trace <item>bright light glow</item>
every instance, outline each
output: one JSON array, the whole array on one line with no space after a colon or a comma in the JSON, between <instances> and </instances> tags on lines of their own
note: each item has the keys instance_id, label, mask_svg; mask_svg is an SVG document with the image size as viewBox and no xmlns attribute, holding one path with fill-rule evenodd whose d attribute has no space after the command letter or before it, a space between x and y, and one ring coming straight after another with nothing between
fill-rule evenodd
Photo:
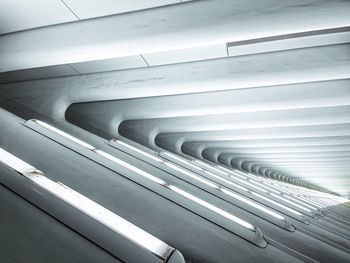
<instances>
[{"instance_id":1,"label":"bright light glow","mask_svg":"<svg viewBox=\"0 0 350 263\"><path fill-rule=\"evenodd\" d=\"M1 162L12 169L22 174L24 174L30 171L34 171L37 169L20 159L4 150L0 147L0 162Z\"/></svg>"},{"instance_id":2,"label":"bright light glow","mask_svg":"<svg viewBox=\"0 0 350 263\"><path fill-rule=\"evenodd\" d=\"M165 185L167 185L168 184L164 181L146 172L119 159L107 153L100 150L95 150L96 153L118 164L128 169L133 171L142 176L154 182L164 186Z\"/></svg>"},{"instance_id":3,"label":"bright light glow","mask_svg":"<svg viewBox=\"0 0 350 263\"><path fill-rule=\"evenodd\" d=\"M196 197L174 186L170 185L168 187L175 192L201 205L214 212L215 212L228 219L243 226L244 227L249 229L253 231L255 231L255 227L249 223L235 216L234 216L227 212L215 206L208 203L203 200Z\"/></svg>"},{"instance_id":4,"label":"bright light glow","mask_svg":"<svg viewBox=\"0 0 350 263\"><path fill-rule=\"evenodd\" d=\"M185 164L189 165L189 166L198 170L201 170L202 172L203 169L192 164L187 160L185 160L175 155L168 152L161 152L164 153L166 155L171 157Z\"/></svg>"},{"instance_id":5,"label":"bright light glow","mask_svg":"<svg viewBox=\"0 0 350 263\"><path fill-rule=\"evenodd\" d=\"M218 165L216 166L223 170L227 172L231 173L234 171L227 169L229 168L226 168L220 165Z\"/></svg>"},{"instance_id":6,"label":"bright light glow","mask_svg":"<svg viewBox=\"0 0 350 263\"><path fill-rule=\"evenodd\" d=\"M314 210L316 210L318 209L310 205L304 203L286 194L283 194L283 196L291 200L300 204L304 206L306 206Z\"/></svg>"},{"instance_id":7,"label":"bright light glow","mask_svg":"<svg viewBox=\"0 0 350 263\"><path fill-rule=\"evenodd\" d=\"M28 179L65 202L104 225L113 231L123 236L142 247L146 249L163 260L167 259L174 249L162 241L129 222L116 214L66 186L61 183L57 183L45 177L42 172L41 172L32 166L0 148L0 161L11 168L24 175Z\"/></svg>"},{"instance_id":8,"label":"bright light glow","mask_svg":"<svg viewBox=\"0 0 350 263\"><path fill-rule=\"evenodd\" d=\"M200 177L179 167L167 162L163 162L165 165L186 175L190 177L207 185L214 188L219 188L216 184L212 183L211 182Z\"/></svg>"},{"instance_id":9,"label":"bright light glow","mask_svg":"<svg viewBox=\"0 0 350 263\"><path fill-rule=\"evenodd\" d=\"M284 209L297 215L301 216L303 215L299 212L286 206L275 201L270 199L255 192L250 192L254 195L271 203Z\"/></svg>"},{"instance_id":10,"label":"bright light glow","mask_svg":"<svg viewBox=\"0 0 350 263\"><path fill-rule=\"evenodd\" d=\"M199 160L194 160L194 162L195 162L206 167L210 169L212 169L224 175L230 175L228 174L227 173L220 170L206 163Z\"/></svg>"},{"instance_id":11,"label":"bright light glow","mask_svg":"<svg viewBox=\"0 0 350 263\"><path fill-rule=\"evenodd\" d=\"M164 164L171 168L176 170L193 178L214 188L220 189L220 191L243 202L260 210L277 218L281 220L285 220L286 219L282 216L266 208L236 194L228 190L221 188L218 187L217 185L213 184L208 181L201 178L187 171L172 164L165 162L164 163ZM222 179L226 181L228 181L220 177L213 174L216 178Z\"/></svg>"},{"instance_id":12,"label":"bright light glow","mask_svg":"<svg viewBox=\"0 0 350 263\"><path fill-rule=\"evenodd\" d=\"M247 176L244 176L240 174L235 172L231 172L233 175L234 173L234 175L246 180L247 178L248 180Z\"/></svg>"},{"instance_id":13,"label":"bright light glow","mask_svg":"<svg viewBox=\"0 0 350 263\"><path fill-rule=\"evenodd\" d=\"M232 182L219 176L215 174L210 172L211 171L203 171L207 174L211 175L211 176L220 180L226 183L236 187L244 191L250 191L247 188L243 187Z\"/></svg>"},{"instance_id":14,"label":"bright light glow","mask_svg":"<svg viewBox=\"0 0 350 263\"><path fill-rule=\"evenodd\" d=\"M325 206L319 204L313 201L298 195L294 195L294 196L307 202L320 208L324 208Z\"/></svg>"},{"instance_id":15,"label":"bright light glow","mask_svg":"<svg viewBox=\"0 0 350 263\"><path fill-rule=\"evenodd\" d=\"M284 217L277 213L272 211L271 210L264 207L249 200L234 193L225 189L220 189L222 192L243 202L260 210L281 220L285 220L285 217Z\"/></svg>"},{"instance_id":16,"label":"bright light glow","mask_svg":"<svg viewBox=\"0 0 350 263\"><path fill-rule=\"evenodd\" d=\"M261 187L262 187L269 190L270 191L275 192L273 193L282 194L280 192L273 189L272 188L265 185L260 184L257 182L251 179L248 179L249 181L255 184L259 184L260 186Z\"/></svg>"},{"instance_id":17,"label":"bright light glow","mask_svg":"<svg viewBox=\"0 0 350 263\"><path fill-rule=\"evenodd\" d=\"M259 187L247 182L247 181L242 180L233 176L229 176L232 178L244 184L248 185L253 188L257 189L263 192L267 193L268 192L264 189Z\"/></svg>"},{"instance_id":18,"label":"bright light glow","mask_svg":"<svg viewBox=\"0 0 350 263\"><path fill-rule=\"evenodd\" d=\"M271 193L271 195L281 200L283 200L283 201L288 203L301 209L308 212L312 212L312 210L308 209L293 202L284 198L281 196Z\"/></svg>"},{"instance_id":19,"label":"bright light glow","mask_svg":"<svg viewBox=\"0 0 350 263\"><path fill-rule=\"evenodd\" d=\"M163 160L157 157L153 156L153 155L139 149L124 142L116 139L113 139L112 141L124 146L125 147L126 147L147 157L159 162L162 162Z\"/></svg>"},{"instance_id":20,"label":"bright light glow","mask_svg":"<svg viewBox=\"0 0 350 263\"><path fill-rule=\"evenodd\" d=\"M44 177L43 177L35 181L37 183L58 197L84 213L98 221L113 231L118 233L151 252L162 259L166 259L174 249L172 248L162 241L143 230L102 206L71 189L63 185L60 185L51 181Z\"/></svg>"},{"instance_id":21,"label":"bright light glow","mask_svg":"<svg viewBox=\"0 0 350 263\"><path fill-rule=\"evenodd\" d=\"M46 123L39 120L37 120L33 119L32 121L46 128L59 134L64 137L73 141L78 144L91 150L93 150L96 148L91 145L84 142L79 139L72 136Z\"/></svg>"},{"instance_id":22,"label":"bright light glow","mask_svg":"<svg viewBox=\"0 0 350 263\"><path fill-rule=\"evenodd\" d=\"M74 141L83 146L88 148L98 154L128 169L133 171L142 176L156 183L166 187L183 196L213 211L251 230L255 231L255 227L252 225L228 213L223 210L212 205L174 186L168 184L164 181L146 172L103 151L97 149L83 142L76 138L38 120L33 120L43 126L69 139ZM104 214L103 207L96 207L99 205L87 202L91 208L93 206L93 211ZM192 178L200 179L203 182L215 188L219 189L217 186L192 174L191 175ZM193 166L198 169L203 170L171 154L164 152L164 154L171 156L175 159ZM174 166L169 163L161 161L166 165L173 168L178 170L178 167ZM104 216L109 223L110 216L107 212ZM135 235L136 240L138 239L142 240L142 236L139 237ZM119 221L113 218L114 222L118 222L122 225ZM78 204L84 201L82 197ZM42 183L44 183L46 179L42 179ZM145 247L145 243L141 245ZM69 201L71 197L66 200ZM88 200L92 202L94 201Z\"/></svg>"}]
</instances>

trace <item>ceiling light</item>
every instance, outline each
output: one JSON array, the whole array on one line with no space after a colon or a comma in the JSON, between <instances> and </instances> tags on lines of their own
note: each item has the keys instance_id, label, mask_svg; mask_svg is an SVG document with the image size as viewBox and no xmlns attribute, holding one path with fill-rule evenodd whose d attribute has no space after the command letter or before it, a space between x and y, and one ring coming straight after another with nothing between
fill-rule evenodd
<instances>
[{"instance_id":1,"label":"ceiling light","mask_svg":"<svg viewBox=\"0 0 350 263\"><path fill-rule=\"evenodd\" d=\"M159 162L160 162L164 161L159 158L154 156L153 155L141 150L126 143L122 141L115 139L112 140L112 141L124 146L130 149L139 153L152 159Z\"/></svg>"},{"instance_id":2,"label":"ceiling light","mask_svg":"<svg viewBox=\"0 0 350 263\"><path fill-rule=\"evenodd\" d=\"M48 124L39 120L33 119L32 121L46 128L59 134L64 137L73 141L78 144L87 148L91 150L93 150L96 148L91 145L84 142L79 139L76 138Z\"/></svg>"},{"instance_id":3,"label":"ceiling light","mask_svg":"<svg viewBox=\"0 0 350 263\"><path fill-rule=\"evenodd\" d=\"M203 200L196 197L174 186L170 185L169 184L168 188L181 195L205 207L212 211L217 213L226 218L232 221L241 225L246 228L251 229L249 230L255 231L256 229L254 226L247 222L235 216L234 216L227 212L215 206L208 203Z\"/></svg>"},{"instance_id":4,"label":"ceiling light","mask_svg":"<svg viewBox=\"0 0 350 263\"><path fill-rule=\"evenodd\" d=\"M271 210L264 207L249 200L234 193L225 189L219 189L226 194L239 200L262 211L277 218L281 220L285 220L285 217L284 217L277 213L272 211Z\"/></svg>"},{"instance_id":5,"label":"ceiling light","mask_svg":"<svg viewBox=\"0 0 350 263\"><path fill-rule=\"evenodd\" d=\"M232 182L217 175L208 171L203 171L207 174L211 175L211 176L224 182L227 184L229 184L240 189L244 191L250 191L247 188L243 187Z\"/></svg>"},{"instance_id":6,"label":"ceiling light","mask_svg":"<svg viewBox=\"0 0 350 263\"><path fill-rule=\"evenodd\" d=\"M271 203L284 209L290 211L288 212L293 212L291 213L301 216L303 215L299 212L286 206L275 201L270 199L255 192L250 192L254 195Z\"/></svg>"},{"instance_id":7,"label":"ceiling light","mask_svg":"<svg viewBox=\"0 0 350 263\"><path fill-rule=\"evenodd\" d=\"M308 212L312 212L313 211L309 209L299 205L293 202L282 197L282 196L271 193L271 195L283 201L288 203L301 209Z\"/></svg>"},{"instance_id":8,"label":"ceiling light","mask_svg":"<svg viewBox=\"0 0 350 263\"><path fill-rule=\"evenodd\" d=\"M43 173L17 157L0 148L0 162L3 163L24 176L40 187L51 193L58 198L102 224L111 230L125 237L135 243L144 248L163 260L167 259L174 249L162 241L121 217L93 201L61 183L57 183L45 177Z\"/></svg>"},{"instance_id":9,"label":"ceiling light","mask_svg":"<svg viewBox=\"0 0 350 263\"><path fill-rule=\"evenodd\" d=\"M203 170L203 169L196 166L192 164L187 160L181 158L175 155L168 152L161 152L164 154L171 157L172 158L177 160L185 164L189 165L189 166L198 170Z\"/></svg>"},{"instance_id":10,"label":"ceiling light","mask_svg":"<svg viewBox=\"0 0 350 263\"><path fill-rule=\"evenodd\" d=\"M163 162L165 165L186 175L190 177L207 185L214 188L219 188L216 184L209 182L209 181L202 178L190 172L186 171L186 170L176 166L167 162Z\"/></svg>"},{"instance_id":11,"label":"ceiling light","mask_svg":"<svg viewBox=\"0 0 350 263\"><path fill-rule=\"evenodd\" d=\"M195 162L206 167L210 169L212 169L224 175L230 175L228 174L227 173L220 170L214 167L199 160L194 160L194 162Z\"/></svg>"},{"instance_id":12,"label":"ceiling light","mask_svg":"<svg viewBox=\"0 0 350 263\"><path fill-rule=\"evenodd\" d=\"M158 184L163 185L165 185L168 184L164 181L142 170L134 166L130 165L130 164L119 159L103 151L99 150L95 150L96 153L118 164L128 169L133 171L142 176Z\"/></svg>"}]
</instances>

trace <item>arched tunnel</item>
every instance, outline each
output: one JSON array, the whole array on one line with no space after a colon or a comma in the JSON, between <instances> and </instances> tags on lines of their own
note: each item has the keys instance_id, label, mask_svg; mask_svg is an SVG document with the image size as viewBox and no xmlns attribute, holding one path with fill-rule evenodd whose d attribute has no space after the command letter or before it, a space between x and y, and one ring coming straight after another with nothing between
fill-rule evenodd
<instances>
[{"instance_id":1,"label":"arched tunnel","mask_svg":"<svg viewBox=\"0 0 350 263\"><path fill-rule=\"evenodd\" d=\"M48 262L215 263L252 262L350 262L350 74L350 1L304 0L279 1L275 0L149 0L83 0L1 0L0 8L0 262L9 263L19 262L34 263Z\"/></svg>"}]
</instances>

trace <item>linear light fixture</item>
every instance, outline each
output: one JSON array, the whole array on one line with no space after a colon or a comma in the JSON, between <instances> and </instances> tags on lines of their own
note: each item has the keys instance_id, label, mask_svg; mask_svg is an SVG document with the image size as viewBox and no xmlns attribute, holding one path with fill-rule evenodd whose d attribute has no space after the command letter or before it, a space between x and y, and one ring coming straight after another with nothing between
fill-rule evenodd
<instances>
[{"instance_id":1,"label":"linear light fixture","mask_svg":"<svg viewBox=\"0 0 350 263\"><path fill-rule=\"evenodd\" d=\"M241 178L246 180L249 178L246 176L244 176L240 174L235 172L232 172L230 173Z\"/></svg>"},{"instance_id":2,"label":"linear light fixture","mask_svg":"<svg viewBox=\"0 0 350 263\"><path fill-rule=\"evenodd\" d=\"M303 205L310 207L312 209L318 210L314 206L321 208L323 207L321 206L320 206L307 200L304 198L299 197L294 194L289 191L291 190L285 190L282 188L276 186L272 186L269 184L265 182L262 183L269 185L270 187L274 187L282 192L285 192L282 194L283 193L278 193L280 194ZM304 201L304 203L296 199L289 195L293 195L293 196L298 198ZM309 204L306 204L307 203Z\"/></svg>"},{"instance_id":3,"label":"linear light fixture","mask_svg":"<svg viewBox=\"0 0 350 263\"><path fill-rule=\"evenodd\" d=\"M185 170L167 162L164 162L165 165L169 166L169 167L187 175L197 180L214 188L218 189L222 192L249 205L254 207L260 210L265 213L269 214L281 220L285 220L285 218L277 213L274 212L262 206L255 203L228 190L220 187L189 172Z\"/></svg>"},{"instance_id":4,"label":"linear light fixture","mask_svg":"<svg viewBox=\"0 0 350 263\"><path fill-rule=\"evenodd\" d=\"M224 182L227 184L229 184L238 188L244 191L248 191L246 192L250 191L246 188L232 182L215 174L209 171L205 170L204 172L207 174L211 175L211 176Z\"/></svg>"},{"instance_id":5,"label":"linear light fixture","mask_svg":"<svg viewBox=\"0 0 350 263\"><path fill-rule=\"evenodd\" d=\"M142 176L156 183L164 186L168 184L164 181L136 167L109 154L103 151L99 150L95 150L96 153L128 169L133 171Z\"/></svg>"},{"instance_id":6,"label":"linear light fixture","mask_svg":"<svg viewBox=\"0 0 350 263\"><path fill-rule=\"evenodd\" d=\"M215 206L208 203L203 200L196 197L174 186L170 185L168 187L175 192L199 204L205 207L210 210L215 212L230 220L235 222L253 231L257 230L256 229L255 226L254 226L247 222L239 218L234 216L223 210Z\"/></svg>"},{"instance_id":7,"label":"linear light fixture","mask_svg":"<svg viewBox=\"0 0 350 263\"><path fill-rule=\"evenodd\" d=\"M186 175L190 177L207 185L214 188L218 189L219 187L215 184L196 175L172 164L168 162L163 162L165 165Z\"/></svg>"},{"instance_id":8,"label":"linear light fixture","mask_svg":"<svg viewBox=\"0 0 350 263\"><path fill-rule=\"evenodd\" d=\"M184 169L166 161L164 161L158 158L157 158L153 160L155 160L175 170L207 185L213 188L217 189L226 194L245 203L258 209L265 213L269 214L281 220L285 220L285 218L277 213L274 212L269 209L266 208L253 202L230 191L220 187L219 186L192 173ZM115 140L112 141L117 142L118 142L132 150L140 153L143 154L143 151L142 151L121 141L113 139ZM152 157L154 156L147 156L150 154L146 153L145 156Z\"/></svg>"},{"instance_id":9,"label":"linear light fixture","mask_svg":"<svg viewBox=\"0 0 350 263\"><path fill-rule=\"evenodd\" d=\"M24 174L29 172L38 171L38 173L42 173L42 172L37 170L34 167L20 159L6 151L0 147L0 162L21 174Z\"/></svg>"},{"instance_id":10,"label":"linear light fixture","mask_svg":"<svg viewBox=\"0 0 350 263\"><path fill-rule=\"evenodd\" d=\"M271 193L269 193L273 196L283 201L288 203L301 209L308 212L312 212L313 211L309 209L295 203L282 197L282 196Z\"/></svg>"},{"instance_id":11,"label":"linear light fixture","mask_svg":"<svg viewBox=\"0 0 350 263\"><path fill-rule=\"evenodd\" d=\"M198 170L201 170L202 172L203 169L197 166L190 163L190 161L186 160L183 159L175 155L168 152L162 152L162 153L175 159L185 164L189 165L189 166Z\"/></svg>"},{"instance_id":12,"label":"linear light fixture","mask_svg":"<svg viewBox=\"0 0 350 263\"><path fill-rule=\"evenodd\" d=\"M64 137L73 141L78 144L91 150L93 150L96 148L91 145L73 136L46 123L42 121L36 119L32 119L32 121L37 123L42 126L54 132L59 134Z\"/></svg>"},{"instance_id":13,"label":"linear light fixture","mask_svg":"<svg viewBox=\"0 0 350 263\"><path fill-rule=\"evenodd\" d=\"M140 228L114 213L88 198L75 191L61 183L57 183L45 177L43 173L34 167L6 151L0 148L0 162L16 171L40 187L44 189L63 201L104 225L111 230L121 235L130 240L134 243L144 248L163 260L167 260L167 259L174 249L162 241Z\"/></svg>"},{"instance_id":14,"label":"linear light fixture","mask_svg":"<svg viewBox=\"0 0 350 263\"><path fill-rule=\"evenodd\" d=\"M229 174L218 169L214 167L213 166L206 163L202 161L196 159L193 161L210 169L216 170L215 171L220 173L221 174L225 175L229 175Z\"/></svg>"},{"instance_id":15,"label":"linear light fixture","mask_svg":"<svg viewBox=\"0 0 350 263\"><path fill-rule=\"evenodd\" d=\"M260 205L253 202L236 194L231 191L229 191L225 189L219 189L226 194L239 200L256 208L279 219L281 220L285 220L285 217L284 217L277 213Z\"/></svg>"},{"instance_id":16,"label":"linear light fixture","mask_svg":"<svg viewBox=\"0 0 350 263\"><path fill-rule=\"evenodd\" d=\"M325 208L325 206L317 203L313 201L298 195L293 194L293 196L294 196L311 204L322 209L323 208Z\"/></svg>"},{"instance_id":17,"label":"linear light fixture","mask_svg":"<svg viewBox=\"0 0 350 263\"><path fill-rule=\"evenodd\" d=\"M299 212L286 206L275 201L270 199L255 192L250 192L254 195L269 202L286 210L287 210L292 213L297 215L301 216L303 215Z\"/></svg>"},{"instance_id":18,"label":"linear light fixture","mask_svg":"<svg viewBox=\"0 0 350 263\"><path fill-rule=\"evenodd\" d=\"M264 189L260 187L259 187L247 182L248 181L242 180L233 176L229 176L232 178L244 184L248 185L253 188L257 189L263 192L267 193L268 192Z\"/></svg>"},{"instance_id":19,"label":"linear light fixture","mask_svg":"<svg viewBox=\"0 0 350 263\"><path fill-rule=\"evenodd\" d=\"M124 146L124 147L128 148L145 156L147 156L147 157L159 162L160 162L164 161L159 158L137 148L126 143L122 141L117 139L113 139L112 141Z\"/></svg>"},{"instance_id":20,"label":"linear light fixture","mask_svg":"<svg viewBox=\"0 0 350 263\"><path fill-rule=\"evenodd\" d=\"M135 172L144 177L179 194L203 206L212 211L217 213L222 216L253 231L256 231L256 227L245 221L213 205L212 205L205 201L196 197L177 187L169 184L161 179L150 174L115 157L105 152L85 143L80 140L45 123L37 120L32 120L35 122L61 135L62 136L67 138L75 142L84 147L88 148L97 154L106 158L122 166ZM179 158L173 156L174 158L185 162ZM163 153L171 156L173 155L165 152ZM90 146L90 148L85 146L88 145Z\"/></svg>"},{"instance_id":21,"label":"linear light fixture","mask_svg":"<svg viewBox=\"0 0 350 263\"><path fill-rule=\"evenodd\" d=\"M301 205L305 206L313 210L317 210L318 209L310 205L304 203L286 194L281 194L288 199L289 199L300 204Z\"/></svg>"},{"instance_id":22,"label":"linear light fixture","mask_svg":"<svg viewBox=\"0 0 350 263\"><path fill-rule=\"evenodd\" d=\"M175 192L203 206L239 224L251 230L255 231L255 227L241 219L232 215L217 207L208 203L203 200L196 197L176 187L168 184L164 181L141 170L129 164L124 162L109 154L99 150L96 150L96 154L97 153L107 158L120 164L121 164L121 162L125 163L127 168L130 167L129 169L133 170L138 173L151 180L161 185L166 187ZM216 188L216 185L212 184L214 185L212 186ZM141 171L142 173L139 172Z\"/></svg>"},{"instance_id":23,"label":"linear light fixture","mask_svg":"<svg viewBox=\"0 0 350 263\"><path fill-rule=\"evenodd\" d=\"M220 165L218 165L216 166L223 170L229 173L233 172L231 171L233 170L230 170L227 168Z\"/></svg>"},{"instance_id":24,"label":"linear light fixture","mask_svg":"<svg viewBox=\"0 0 350 263\"><path fill-rule=\"evenodd\" d=\"M281 194L280 192L274 189L272 189L272 188L265 185L260 184L257 182L251 179L249 179L247 180L255 184L259 184L260 186L261 187L269 190L270 191L271 191L277 194Z\"/></svg>"}]
</instances>

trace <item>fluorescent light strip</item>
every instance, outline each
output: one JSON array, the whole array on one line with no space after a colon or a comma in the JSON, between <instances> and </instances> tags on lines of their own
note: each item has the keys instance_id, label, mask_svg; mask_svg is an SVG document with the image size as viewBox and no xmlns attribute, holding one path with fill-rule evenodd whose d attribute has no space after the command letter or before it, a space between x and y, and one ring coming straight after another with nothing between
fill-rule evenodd
<instances>
[{"instance_id":1,"label":"fluorescent light strip","mask_svg":"<svg viewBox=\"0 0 350 263\"><path fill-rule=\"evenodd\" d=\"M287 210L292 213L297 215L301 216L303 215L299 212L286 206L275 201L270 199L255 192L250 192L254 195L269 202L286 210Z\"/></svg>"},{"instance_id":2,"label":"fluorescent light strip","mask_svg":"<svg viewBox=\"0 0 350 263\"><path fill-rule=\"evenodd\" d=\"M193 168L197 169L198 170L203 170L203 169L198 167L198 166L191 164L190 161L186 160L183 159L175 155L168 152L161 152L164 153L166 155L171 157L179 161L192 167Z\"/></svg>"},{"instance_id":3,"label":"fluorescent light strip","mask_svg":"<svg viewBox=\"0 0 350 263\"><path fill-rule=\"evenodd\" d=\"M184 174L192 178L205 184L209 186L217 189L219 188L216 184L212 183L207 180L204 179L198 176L183 169L172 164L164 161L163 163L167 166Z\"/></svg>"},{"instance_id":4,"label":"fluorescent light strip","mask_svg":"<svg viewBox=\"0 0 350 263\"><path fill-rule=\"evenodd\" d=\"M214 188L218 189L224 193L243 202L260 210L277 218L281 220L285 220L285 218L278 214L253 202L250 201L230 191L223 188L218 187L217 185L213 184L208 181L201 178L187 171L172 164L165 162L164 163L164 164L171 168L176 170L193 178L197 180Z\"/></svg>"},{"instance_id":5,"label":"fluorescent light strip","mask_svg":"<svg viewBox=\"0 0 350 263\"><path fill-rule=\"evenodd\" d=\"M92 150L96 153L128 169L129 169L158 184L164 186L185 197L203 206L241 225L251 230L255 231L255 227L247 222L226 212L225 211L210 204L174 186L168 184L164 181L144 171L125 162L103 151L97 149L93 147ZM56 132L56 130L59 131L58 133L63 136L76 142L75 140L81 141L53 127L49 125L49 127L53 128L52 131ZM83 144L79 143L80 145L84 146ZM38 121L42 123L44 122ZM180 160L182 159L177 158Z\"/></svg>"},{"instance_id":6,"label":"fluorescent light strip","mask_svg":"<svg viewBox=\"0 0 350 263\"><path fill-rule=\"evenodd\" d=\"M251 201L236 194L232 192L225 189L220 189L222 192L243 202L260 210L281 220L285 220L285 217L284 217L279 214L272 211L271 210L264 207Z\"/></svg>"},{"instance_id":7,"label":"fluorescent light strip","mask_svg":"<svg viewBox=\"0 0 350 263\"><path fill-rule=\"evenodd\" d=\"M196 197L174 186L170 185L168 187L173 191L197 203L209 209L210 210L219 214L226 218L239 224L246 228L251 229L249 230L255 231L256 229L254 226L247 222L239 218L234 216L219 208L208 203L203 200Z\"/></svg>"},{"instance_id":8,"label":"fluorescent light strip","mask_svg":"<svg viewBox=\"0 0 350 263\"><path fill-rule=\"evenodd\" d=\"M134 166L130 165L130 164L115 157L103 151L99 150L95 150L96 153L118 164L128 169L133 171L142 176L156 183L164 186L168 184L164 181Z\"/></svg>"},{"instance_id":9,"label":"fluorescent light strip","mask_svg":"<svg viewBox=\"0 0 350 263\"><path fill-rule=\"evenodd\" d=\"M232 174L246 180L248 179L248 176L244 176L234 171L227 169L224 167L218 165L218 167L227 171L228 172L230 173L226 175Z\"/></svg>"},{"instance_id":10,"label":"fluorescent light strip","mask_svg":"<svg viewBox=\"0 0 350 263\"><path fill-rule=\"evenodd\" d=\"M13 155L9 153L0 147L0 162L1 162L12 169L22 174L24 174L28 172L34 171L37 169L20 159Z\"/></svg>"},{"instance_id":11,"label":"fluorescent light strip","mask_svg":"<svg viewBox=\"0 0 350 263\"><path fill-rule=\"evenodd\" d=\"M309 207L315 210L316 210L318 209L312 206L311 205L315 205L314 203L311 202L305 199L299 197L300 198L298 199L302 199L305 202L309 203L310 205L307 204L304 203L296 199L291 197L290 195L292 195L296 197L298 197L298 196L294 195L296 194L290 193L292 192L288 190L284 190L279 187L273 186L270 187L274 187L278 189L282 192L286 194L283 194L285 196L297 202L299 202L299 203ZM266 184L268 183L264 182L262 183ZM319 207L321 207L317 205L315 206ZM283 193L279 193L281 194Z\"/></svg>"},{"instance_id":12,"label":"fluorescent light strip","mask_svg":"<svg viewBox=\"0 0 350 263\"><path fill-rule=\"evenodd\" d=\"M294 196L307 202L320 208L325 208L325 206L315 202L309 199L299 195L295 195L294 193Z\"/></svg>"},{"instance_id":13,"label":"fluorescent light strip","mask_svg":"<svg viewBox=\"0 0 350 263\"><path fill-rule=\"evenodd\" d=\"M115 139L112 140L112 141L124 146L125 147L126 147L134 151L139 153L152 159L159 162L162 162L163 160L148 153L139 149L128 144L122 141Z\"/></svg>"},{"instance_id":14,"label":"fluorescent light strip","mask_svg":"<svg viewBox=\"0 0 350 263\"><path fill-rule=\"evenodd\" d=\"M211 175L211 176L220 180L226 183L234 186L244 191L250 191L246 188L241 186L234 183L219 176L218 176L215 174L205 170L204 172L207 174Z\"/></svg>"},{"instance_id":15,"label":"fluorescent light strip","mask_svg":"<svg viewBox=\"0 0 350 263\"><path fill-rule=\"evenodd\" d=\"M191 173L181 168L169 163L164 161L163 163L167 166L184 174L188 175L188 176L197 180L214 188L218 189L224 193L239 200L248 204L258 209L275 217L281 220L285 220L285 218L278 214L272 211L246 199L230 191L223 188L218 187L218 186ZM217 176L215 175L215 177L219 177Z\"/></svg>"},{"instance_id":16,"label":"fluorescent light strip","mask_svg":"<svg viewBox=\"0 0 350 263\"><path fill-rule=\"evenodd\" d=\"M291 200L300 204L309 208L313 210L317 210L318 209L310 205L304 203L286 194L282 194L283 196Z\"/></svg>"},{"instance_id":17,"label":"fluorescent light strip","mask_svg":"<svg viewBox=\"0 0 350 263\"><path fill-rule=\"evenodd\" d=\"M249 185L249 186L259 190L266 193L268 192L266 190L256 186L252 184L242 180L233 176L229 176L232 178L244 184Z\"/></svg>"},{"instance_id":18,"label":"fluorescent light strip","mask_svg":"<svg viewBox=\"0 0 350 263\"><path fill-rule=\"evenodd\" d=\"M40 125L44 127L61 135L62 136L67 138L82 146L87 148L91 150L93 150L96 148L91 145L84 142L79 139L76 138L48 124L39 120L34 119L31 121L35 122Z\"/></svg>"},{"instance_id":19,"label":"fluorescent light strip","mask_svg":"<svg viewBox=\"0 0 350 263\"><path fill-rule=\"evenodd\" d=\"M234 174L232 175L237 176L243 179L247 180L248 179L247 176L244 176L240 174L235 172L231 172L231 174Z\"/></svg>"},{"instance_id":20,"label":"fluorescent light strip","mask_svg":"<svg viewBox=\"0 0 350 263\"><path fill-rule=\"evenodd\" d=\"M237 169L236 169L232 172L237 173L238 173L244 176L247 176L247 173L245 173Z\"/></svg>"},{"instance_id":21,"label":"fluorescent light strip","mask_svg":"<svg viewBox=\"0 0 350 263\"><path fill-rule=\"evenodd\" d=\"M102 151L98 150L96 150L97 153L103 156L124 166L138 173L151 180L172 190L179 194L180 194L203 206L239 224L254 231L255 231L255 227L248 223L226 212L221 209L214 206L178 188L174 186L170 185L169 185L164 181L147 173L120 160L115 157L108 154ZM213 184L212 186L216 188L217 188L217 186ZM169 162L168 165L169 167Z\"/></svg>"},{"instance_id":22,"label":"fluorescent light strip","mask_svg":"<svg viewBox=\"0 0 350 263\"><path fill-rule=\"evenodd\" d=\"M1 162L25 176L25 177L54 195L65 202L104 225L113 231L123 236L149 251L161 259L166 260L170 254L174 249L162 241L143 230L114 213L93 201L75 191L60 183L54 182L46 177L42 173L32 166L13 155L0 148L0 162Z\"/></svg>"},{"instance_id":23,"label":"fluorescent light strip","mask_svg":"<svg viewBox=\"0 0 350 263\"><path fill-rule=\"evenodd\" d=\"M194 160L194 162L195 162L206 167L210 169L212 169L224 175L230 175L228 174L227 173L220 170L214 167L213 166L199 160Z\"/></svg>"},{"instance_id":24,"label":"fluorescent light strip","mask_svg":"<svg viewBox=\"0 0 350 263\"><path fill-rule=\"evenodd\" d=\"M224 167L220 165L217 166L221 169L222 169L227 172L231 173L232 171L233 170L228 170L230 169Z\"/></svg>"},{"instance_id":25,"label":"fluorescent light strip","mask_svg":"<svg viewBox=\"0 0 350 263\"><path fill-rule=\"evenodd\" d=\"M248 179L249 181L255 184L259 184L260 186L261 187L262 187L269 190L270 191L275 192L273 193L282 194L280 192L275 190L270 187L260 184L257 182L251 179Z\"/></svg>"},{"instance_id":26,"label":"fluorescent light strip","mask_svg":"<svg viewBox=\"0 0 350 263\"><path fill-rule=\"evenodd\" d=\"M283 201L288 203L301 209L308 212L312 212L313 211L309 209L294 203L291 201L286 199L281 196L271 193L271 195Z\"/></svg>"},{"instance_id":27,"label":"fluorescent light strip","mask_svg":"<svg viewBox=\"0 0 350 263\"><path fill-rule=\"evenodd\" d=\"M219 167L225 169L232 174L233 174L242 178L248 180L253 183L255 184L259 184L260 186L269 190L278 194L279 194L281 193L275 190L270 187L264 185L260 185L258 182L254 181L258 179L253 178L255 179L248 179L247 177L243 177L243 176L237 173L233 173L235 172L229 170L224 167L218 166ZM268 192L266 190L259 188L261 187L253 186L254 187L259 189L264 192ZM239 179L234 178L237 180ZM232 176L231 176L231 177L235 178ZM252 177L254 176L249 176Z\"/></svg>"}]
</instances>

